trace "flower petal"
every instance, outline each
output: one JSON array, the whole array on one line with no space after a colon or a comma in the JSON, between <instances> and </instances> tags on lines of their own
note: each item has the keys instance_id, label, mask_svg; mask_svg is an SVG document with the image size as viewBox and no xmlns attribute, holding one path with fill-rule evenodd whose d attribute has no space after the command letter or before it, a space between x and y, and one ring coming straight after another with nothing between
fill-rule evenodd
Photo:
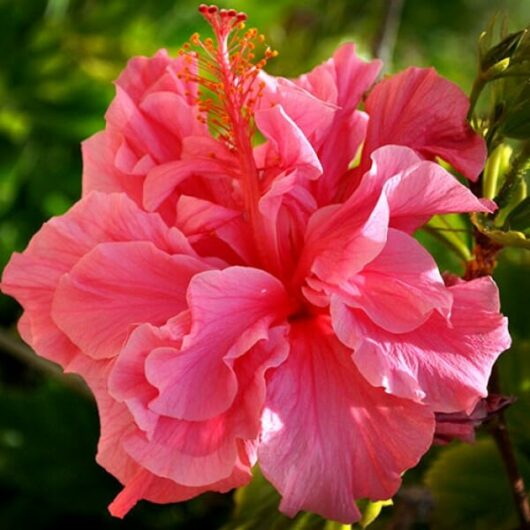
<instances>
[{"instance_id":1,"label":"flower petal","mask_svg":"<svg viewBox=\"0 0 530 530\"><path fill-rule=\"evenodd\" d=\"M188 487L165 478L154 475L130 457L124 449L122 440L137 429L127 407L112 398L107 391L107 381L114 362L109 360L97 361L79 354L69 368L83 376L96 398L100 420L101 434L98 446L97 460L100 465L119 479L125 487L109 507L112 514L121 518L142 498L153 502L164 503L184 501L207 491L225 492L233 488L243 486L251 480L250 463L245 446L240 446L236 462L230 476L217 482L196 487Z\"/></svg>"},{"instance_id":2,"label":"flower petal","mask_svg":"<svg viewBox=\"0 0 530 530\"><path fill-rule=\"evenodd\" d=\"M209 201L185 195L181 195L178 200L175 225L185 234L200 255L215 255L222 258L230 264L253 263L256 258L249 226L245 222L242 211L231 209Z\"/></svg>"},{"instance_id":3,"label":"flower petal","mask_svg":"<svg viewBox=\"0 0 530 530\"><path fill-rule=\"evenodd\" d=\"M446 317L451 313L452 295L445 285L435 262L428 252L413 238L395 229L389 229L387 242L382 252L348 283L343 283L340 288L335 290L334 303L343 303L349 307L361 309L374 324L388 331L399 333L411 331L425 322L435 310Z\"/></svg>"},{"instance_id":4,"label":"flower petal","mask_svg":"<svg viewBox=\"0 0 530 530\"><path fill-rule=\"evenodd\" d=\"M456 85L438 75L434 69L409 68L403 72L385 79L375 87L366 100L366 110L370 116L362 164L364 171L368 168L370 154L377 148L386 144L408 145L426 158L431 159L438 156L447 161L467 178L476 180L484 165L486 154L486 147L483 139L471 129L466 120L469 102L463 91Z\"/></svg>"},{"instance_id":5,"label":"flower petal","mask_svg":"<svg viewBox=\"0 0 530 530\"><path fill-rule=\"evenodd\" d=\"M77 352L77 347L58 329L51 317L52 300L60 278L66 273L87 253L99 243L109 241L131 241L138 240L151 241L159 248L168 252L185 252L176 229L170 231L158 215L142 212L125 194L108 194L93 192L83 199L66 213L47 222L33 238L25 251L21 254L15 253L4 270L1 285L2 291L15 297L25 309L24 337L31 340L30 344L40 355L66 366Z\"/></svg>"},{"instance_id":6,"label":"flower petal","mask_svg":"<svg viewBox=\"0 0 530 530\"><path fill-rule=\"evenodd\" d=\"M372 163L369 171L363 175L361 182L354 194L357 201L366 200L383 192L387 198L390 211L390 226L411 233L422 225L434 215L439 214L465 212L493 212L496 206L478 199L472 192L438 164L423 160L411 149L404 146L391 145L380 147L371 154Z\"/></svg>"},{"instance_id":7,"label":"flower petal","mask_svg":"<svg viewBox=\"0 0 530 530\"><path fill-rule=\"evenodd\" d=\"M185 255L170 255L158 249L150 242L132 242L101 243L79 261L70 272L62 276L53 300L52 317L60 329L85 353L97 359L111 357L117 354L133 324L145 322L160 325L186 308L186 292L190 279L196 274L208 268L201 260Z\"/></svg>"},{"instance_id":8,"label":"flower petal","mask_svg":"<svg viewBox=\"0 0 530 530\"><path fill-rule=\"evenodd\" d=\"M362 96L369 88L375 80L382 66L382 62L376 59L370 62L363 61L356 55L354 43L346 43L336 50L332 58L315 68L309 73L302 76L297 80L298 84L319 98L336 104L341 107L344 112L352 112L357 108Z\"/></svg>"},{"instance_id":9,"label":"flower petal","mask_svg":"<svg viewBox=\"0 0 530 530\"><path fill-rule=\"evenodd\" d=\"M487 384L492 366L497 358L510 344L506 318L499 314L498 292L494 282L488 277L468 282L463 282L448 287L454 299L451 317L449 322L435 312L423 326L408 333L397 334L389 333L376 325L358 311L345 309L343 304L332 305L332 316L337 334L342 342L355 350L354 358L359 369L371 384L384 387L394 395L423 401L437 412L448 412L471 411L479 398L487 395Z\"/></svg>"},{"instance_id":10,"label":"flower petal","mask_svg":"<svg viewBox=\"0 0 530 530\"><path fill-rule=\"evenodd\" d=\"M173 348L173 354L177 353L186 331L181 325L184 321L177 323L182 329L174 330L175 321L160 329L145 325L140 327L132 333L114 367L110 381L111 392L117 399L124 400L146 434L137 430L123 438L123 444L128 453L145 468L159 476L169 478L180 484L194 487L217 481L230 475L237 463L239 450L242 440L253 443L259 434L260 420L265 394L264 374L270 368L278 365L285 359L288 347L285 337L285 329L276 327L270 331L270 339L260 342L246 354L235 361L233 367L238 383L237 395L231 407L224 413L205 421L186 421L158 415L150 407L150 402L157 394L156 388L150 385L145 376L144 363L151 354L156 355L164 348Z\"/></svg>"},{"instance_id":11,"label":"flower petal","mask_svg":"<svg viewBox=\"0 0 530 530\"><path fill-rule=\"evenodd\" d=\"M228 173L226 166L218 160L212 159L188 159L168 162L155 167L148 173L144 182L143 197L143 205L147 211L155 211L173 192L180 184L191 177L202 178L207 178L216 177L221 179L226 177Z\"/></svg>"},{"instance_id":12,"label":"flower petal","mask_svg":"<svg viewBox=\"0 0 530 530\"><path fill-rule=\"evenodd\" d=\"M386 146L375 151L372 156L375 165L380 172L388 174L394 171L394 176L386 180L383 185L384 192L387 196L390 208L391 226L395 227L408 232L412 232L423 224L432 216L438 214L465 212L490 212L495 211L490 206L482 202L466 187L459 182L449 173L436 163L425 161L416 163L401 171L397 171L396 159L404 160L407 156L398 152L406 150L410 151L407 147L393 146ZM418 195L418 189L423 191Z\"/></svg>"},{"instance_id":13,"label":"flower petal","mask_svg":"<svg viewBox=\"0 0 530 530\"><path fill-rule=\"evenodd\" d=\"M311 272L327 283L336 284L346 281L358 272L368 263L373 260L382 249L386 241L388 226L388 204L384 194L373 200L357 201L355 197L340 205L332 205L321 208L314 213L309 220L305 238L305 245L298 266L298 276L306 277Z\"/></svg>"},{"instance_id":14,"label":"flower petal","mask_svg":"<svg viewBox=\"0 0 530 530\"><path fill-rule=\"evenodd\" d=\"M258 453L262 472L282 494L281 510L292 517L300 510L314 511L326 518L348 523L358 520L361 516L354 499L367 497L373 500L387 499L393 495L400 485L402 472L414 465L431 444L434 426L434 416L426 407L386 394L383 389L371 387L358 372L350 357L350 353L335 337L327 321L321 318L293 325L290 338L291 351L287 361L274 371L269 379L261 445Z\"/></svg>"},{"instance_id":15,"label":"flower petal","mask_svg":"<svg viewBox=\"0 0 530 530\"><path fill-rule=\"evenodd\" d=\"M337 106L329 101L334 98L325 99L316 97L293 81L284 78L269 75L262 71L258 77L265 85L262 96L258 101L259 108L265 108L280 105L288 116L300 129L310 141L328 129L332 122Z\"/></svg>"},{"instance_id":16,"label":"flower petal","mask_svg":"<svg viewBox=\"0 0 530 530\"><path fill-rule=\"evenodd\" d=\"M253 476L244 465L238 464L230 476L215 483L196 487L184 486L176 483L171 480L159 477L144 469L140 468L132 480L126 483L124 488L109 506L109 512L116 517L123 518L138 501L143 499L158 503L173 503L185 501L209 491L223 493L247 485Z\"/></svg>"},{"instance_id":17,"label":"flower petal","mask_svg":"<svg viewBox=\"0 0 530 530\"><path fill-rule=\"evenodd\" d=\"M162 350L150 355L146 363L147 378L160 392L158 397L150 403L151 409L162 415L194 421L206 420L220 414L228 409L236 397L238 385L234 367L236 359L245 354L257 343L268 338L271 325L276 321L282 321L288 311L289 305L283 286L276 278L261 270L246 267L231 267L221 271L209 271L196 275L189 284L188 299L192 325L190 334L184 337L181 352Z\"/></svg>"},{"instance_id":18,"label":"flower petal","mask_svg":"<svg viewBox=\"0 0 530 530\"><path fill-rule=\"evenodd\" d=\"M281 167L282 174L297 170L301 172L306 179L316 179L322 172L322 166L312 146L299 128L279 104L269 108L256 111L255 115L256 125L270 143L270 148L280 160L275 165Z\"/></svg>"}]
</instances>

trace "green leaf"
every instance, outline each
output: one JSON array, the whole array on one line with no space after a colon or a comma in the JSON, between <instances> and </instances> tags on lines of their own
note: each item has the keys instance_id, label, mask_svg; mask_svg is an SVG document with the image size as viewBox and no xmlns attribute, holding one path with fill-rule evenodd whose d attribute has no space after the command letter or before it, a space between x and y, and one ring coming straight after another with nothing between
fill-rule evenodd
<instances>
[{"instance_id":1,"label":"green leaf","mask_svg":"<svg viewBox=\"0 0 530 530\"><path fill-rule=\"evenodd\" d=\"M238 489L235 495L235 510L230 522L222 530L323 530L327 521L316 515L307 513L300 514L292 520L279 512L280 496L272 486L263 476L256 466L253 471L253 479L248 486Z\"/></svg>"},{"instance_id":2,"label":"green leaf","mask_svg":"<svg viewBox=\"0 0 530 530\"><path fill-rule=\"evenodd\" d=\"M265 479L257 466L253 470L253 479L248 486L238 489L235 495L235 509L231 521L221 530L350 530L352 525L326 520L319 516L311 513L300 513L294 518L289 518L279 512L280 496L270 483ZM366 500L358 500L357 504L363 516L358 524L363 529L368 527L379 515L383 507L391 505L392 500L378 501L374 502Z\"/></svg>"},{"instance_id":3,"label":"green leaf","mask_svg":"<svg viewBox=\"0 0 530 530\"><path fill-rule=\"evenodd\" d=\"M506 224L510 229L525 232L530 229L530 197L526 197L523 201L518 204L510 213L506 220Z\"/></svg>"},{"instance_id":4,"label":"green leaf","mask_svg":"<svg viewBox=\"0 0 530 530\"><path fill-rule=\"evenodd\" d=\"M485 223L483 216L472 214L471 217L473 223L480 232L487 236L492 240L506 247L512 247L530 249L530 239L523 232L515 230L502 230Z\"/></svg>"},{"instance_id":5,"label":"green leaf","mask_svg":"<svg viewBox=\"0 0 530 530\"><path fill-rule=\"evenodd\" d=\"M359 525L364 529L366 528L376 520L385 506L389 506L393 505L393 501L390 499L382 501L367 501L366 504L362 510L363 515L360 521L359 520Z\"/></svg>"},{"instance_id":6,"label":"green leaf","mask_svg":"<svg viewBox=\"0 0 530 530\"><path fill-rule=\"evenodd\" d=\"M425 480L435 499L434 522L433 530L511 530L517 526L517 519L510 491L510 485L497 449L492 439L479 440L475 445L453 445L443 449L426 474ZM530 463L518 453L517 458L524 476L530 477Z\"/></svg>"}]
</instances>

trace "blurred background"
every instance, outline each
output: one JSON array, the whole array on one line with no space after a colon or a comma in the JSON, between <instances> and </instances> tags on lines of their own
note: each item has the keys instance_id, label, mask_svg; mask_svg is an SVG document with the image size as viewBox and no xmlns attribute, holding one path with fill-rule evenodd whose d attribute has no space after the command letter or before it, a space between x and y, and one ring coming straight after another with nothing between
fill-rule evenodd
<instances>
[{"instance_id":1,"label":"blurred background","mask_svg":"<svg viewBox=\"0 0 530 530\"><path fill-rule=\"evenodd\" d=\"M112 82L132 55L149 55L162 46L175 53L194 31L206 31L193 0L0 0L0 271L14 250L22 250L41 224L51 216L63 213L80 196L81 172L80 141L104 127L104 113L114 93ZM0 294L0 529L45 530L60 527L83 529L218 529L230 522L234 528L287 528L284 518L267 518L263 507L274 514L276 499L263 488L239 496L239 519L232 518L233 496L207 495L182 505L160 506L141 503L122 521L110 518L105 508L119 490L119 484L94 463L98 432L97 412L90 398L75 381L62 377L48 365L35 363L20 344L14 327L21 311L15 302ZM218 4L247 11L251 26L257 26L280 55L269 64L269 72L289 77L303 73L328 57L341 41L354 40L365 59L377 53L387 58L387 72L394 72L410 65L436 67L440 73L459 84L468 94L476 72L476 40L496 12L507 12L511 30L520 29L530 22L529 0L405 0L381 39L388 3L384 0L270 0L266 2L235 0ZM508 530L516 526L508 485L493 443L485 431L473 447L455 443L432 450L417 468L409 473L393 508L385 508L383 517L370 528L425 529ZM514 348L500 360L503 392L519 396L508 412L508 419L523 471L530 484L530 331L528 313L530 286L530 252L506 251L495 274L514 338ZM442 268L458 270L458 266L435 240L424 234L422 239L435 254Z\"/></svg>"}]
</instances>

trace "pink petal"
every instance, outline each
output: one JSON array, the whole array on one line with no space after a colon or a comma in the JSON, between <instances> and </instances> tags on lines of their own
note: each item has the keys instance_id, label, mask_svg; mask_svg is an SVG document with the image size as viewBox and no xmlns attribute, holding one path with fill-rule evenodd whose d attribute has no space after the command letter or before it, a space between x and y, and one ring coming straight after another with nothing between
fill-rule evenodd
<instances>
[{"instance_id":1,"label":"pink petal","mask_svg":"<svg viewBox=\"0 0 530 530\"><path fill-rule=\"evenodd\" d=\"M300 259L297 273L297 277L307 277L310 271L323 280L331 284L335 284L347 280L361 270L364 266L375 258L383 248L386 241L388 226L388 205L385 197L382 195L375 200L357 201L354 196L348 201L340 205L331 205L317 210L310 219L307 228L303 253Z\"/></svg>"},{"instance_id":2,"label":"pink petal","mask_svg":"<svg viewBox=\"0 0 530 530\"><path fill-rule=\"evenodd\" d=\"M146 96L140 105L140 109L163 130L164 129L182 141L183 138L206 133L205 126L197 120L198 111L196 106L191 106L183 97L171 92L156 92Z\"/></svg>"},{"instance_id":3,"label":"pink petal","mask_svg":"<svg viewBox=\"0 0 530 530\"><path fill-rule=\"evenodd\" d=\"M407 147L390 145L379 148L371 154L372 164L370 170L363 176L359 187L354 191L356 201L366 200L383 192L387 198L390 210L390 225L406 232L413 232L436 214L477 211L488 212L494 211L495 206L475 197L468 188L464 186L448 172L436 163L422 160L413 150Z\"/></svg>"},{"instance_id":4,"label":"pink petal","mask_svg":"<svg viewBox=\"0 0 530 530\"><path fill-rule=\"evenodd\" d=\"M60 329L85 353L97 359L115 356L121 347L131 325L144 322L160 325L186 308L186 292L189 282L194 275L206 269L204 263L190 256L178 255L171 256L158 249L150 242L130 242L101 243L88 253L60 280L53 300L52 317Z\"/></svg>"},{"instance_id":5,"label":"pink petal","mask_svg":"<svg viewBox=\"0 0 530 530\"><path fill-rule=\"evenodd\" d=\"M137 56L131 59L124 70L120 75L116 82L119 87L126 91L133 101L139 103L143 97L153 92L162 91L170 91L184 97L189 92L190 103L197 95L197 84L178 77L185 67L193 70L197 65L187 63L186 58L179 56L175 58L171 58L165 49L161 49L152 57Z\"/></svg>"},{"instance_id":6,"label":"pink petal","mask_svg":"<svg viewBox=\"0 0 530 530\"><path fill-rule=\"evenodd\" d=\"M24 308L24 337L30 340L30 344L40 355L66 366L77 352L77 347L68 339L51 318L52 300L60 278L66 273L87 253L99 243L109 241L131 241L138 240L151 241L159 248L169 252L184 251L179 241L173 237L177 233L169 231L158 215L145 213L123 194L91 193L62 216L54 218L43 225L22 254L15 253L4 270L1 287L3 292L15 297Z\"/></svg>"},{"instance_id":7,"label":"pink petal","mask_svg":"<svg viewBox=\"0 0 530 530\"><path fill-rule=\"evenodd\" d=\"M109 506L109 512L116 517L123 518L138 501L143 499L158 503L174 503L188 500L208 491L223 493L247 485L253 476L243 465L239 465L228 478L219 481L215 483L197 487L190 487L177 484L171 480L159 477L141 468L131 481L130 480Z\"/></svg>"},{"instance_id":8,"label":"pink petal","mask_svg":"<svg viewBox=\"0 0 530 530\"><path fill-rule=\"evenodd\" d=\"M183 337L188 333L191 324L189 311L184 311L176 317L169 320L167 324L161 327L156 327L150 324L142 324L133 330L125 343L118 356L108 379L108 390L112 397L118 401L126 404L139 429L151 437L160 416L149 409L149 404L158 394L157 389L148 383L145 374L145 360L152 351L162 347L180 349Z\"/></svg>"},{"instance_id":9,"label":"pink petal","mask_svg":"<svg viewBox=\"0 0 530 530\"><path fill-rule=\"evenodd\" d=\"M151 409L160 414L193 421L207 420L227 410L233 402L237 392L237 378L234 372L234 363L237 358L245 354L257 343L268 338L271 325L276 321L281 321L289 311L289 304L283 287L279 281L264 271L241 267L231 267L221 271L209 271L196 275L191 282L188 291L188 302L191 313L191 333L184 338L181 351L177 354L170 350L162 350L152 354L146 362L146 371L148 379L161 393L151 404ZM202 389L199 396L196 391L197 387Z\"/></svg>"},{"instance_id":10,"label":"pink petal","mask_svg":"<svg viewBox=\"0 0 530 530\"><path fill-rule=\"evenodd\" d=\"M315 194L321 206L338 200L342 189L341 181L347 172L349 166L355 158L365 138L368 123L367 116L364 112L357 111L348 116L344 116L339 111L328 135L318 151L318 155L323 167L323 176L317 181Z\"/></svg>"},{"instance_id":11,"label":"pink petal","mask_svg":"<svg viewBox=\"0 0 530 530\"><path fill-rule=\"evenodd\" d=\"M284 173L288 173L296 169L301 172L306 179L315 179L322 173L322 166L312 146L299 128L280 105L276 105L270 108L258 110L255 114L256 125L270 143L270 147L279 158L275 165L280 167Z\"/></svg>"},{"instance_id":12,"label":"pink petal","mask_svg":"<svg viewBox=\"0 0 530 530\"><path fill-rule=\"evenodd\" d=\"M178 160L159 165L155 167L148 173L144 183L143 200L144 207L149 211L154 211L168 198L178 185L191 177L197 178L200 177L224 179L230 175L225 165L214 159L189 159L187 160Z\"/></svg>"},{"instance_id":13,"label":"pink petal","mask_svg":"<svg viewBox=\"0 0 530 530\"><path fill-rule=\"evenodd\" d=\"M389 229L387 243L379 255L347 283L343 283L333 296L335 304L343 303L351 308L361 309L375 325L394 333L402 333L412 331L426 321L434 310L447 317L450 313L452 302L452 295L445 286L436 264L428 252L413 238L395 229Z\"/></svg>"},{"instance_id":14,"label":"pink petal","mask_svg":"<svg viewBox=\"0 0 530 530\"><path fill-rule=\"evenodd\" d=\"M265 85L263 96L258 101L259 108L266 108L276 106L281 106L289 117L300 129L306 138L313 139L329 128L338 106L331 102L334 98L325 99L314 95L292 81L281 77L271 76L261 71L259 78Z\"/></svg>"},{"instance_id":15,"label":"pink petal","mask_svg":"<svg viewBox=\"0 0 530 530\"><path fill-rule=\"evenodd\" d=\"M469 106L468 98L459 87L438 75L434 69L409 68L403 72L385 79L375 87L366 100L366 110L370 117L363 157L362 167L366 170L369 163L369 155L377 148L386 144L408 145L426 158L431 159L438 156L447 161L467 178L475 181L484 165L486 154L486 147L483 139L470 128L466 121L466 116Z\"/></svg>"},{"instance_id":16,"label":"pink petal","mask_svg":"<svg viewBox=\"0 0 530 530\"><path fill-rule=\"evenodd\" d=\"M233 488L243 486L251 480L250 466L245 447L240 447L235 465L229 477L211 484L204 484L198 487L187 487L151 473L135 461L124 451L122 440L137 429L126 406L114 400L108 393L106 385L110 372L113 368L113 361L96 361L80 354L71 365L72 370L82 375L96 397L100 419L101 430L97 458L98 463L119 479L126 486L108 508L114 516L123 517L141 498L160 503L179 502L196 496L206 491L225 492Z\"/></svg>"},{"instance_id":17,"label":"pink petal","mask_svg":"<svg viewBox=\"0 0 530 530\"><path fill-rule=\"evenodd\" d=\"M313 511L327 518L349 524L361 517L354 500L367 497L373 500L390 498L400 486L402 472L415 465L431 444L434 426L433 414L425 407L387 394L380 388L371 387L358 372L351 360L349 351L336 340L327 319L321 318L293 325L290 338L291 350L288 360L273 372L267 386L266 410L264 414L262 439L259 450L259 461L264 474L282 494L281 511L293 517L299 510Z\"/></svg>"},{"instance_id":18,"label":"pink petal","mask_svg":"<svg viewBox=\"0 0 530 530\"><path fill-rule=\"evenodd\" d=\"M116 96L109 107L105 116L109 128L119 131L124 136L135 151L143 154L149 153L157 163L164 163L179 157L181 146L177 138L166 129L160 128L158 124L148 118L126 92L118 85L116 89Z\"/></svg>"},{"instance_id":19,"label":"pink petal","mask_svg":"<svg viewBox=\"0 0 530 530\"><path fill-rule=\"evenodd\" d=\"M287 279L295 268L299 256L303 247L306 227L309 219L317 208L316 202L304 179L299 177L298 172L293 172L286 176L281 175L273 181L271 187L262 197L259 203L259 209L265 220L264 229L267 236L267 242L270 246L270 256L271 270L275 270L279 274Z\"/></svg>"},{"instance_id":20,"label":"pink petal","mask_svg":"<svg viewBox=\"0 0 530 530\"><path fill-rule=\"evenodd\" d=\"M224 207L209 201L181 194L177 203L176 225L194 245L198 252L203 255L214 254L230 263L241 262L249 264L255 260L252 237L248 225L244 220L242 211Z\"/></svg>"},{"instance_id":21,"label":"pink petal","mask_svg":"<svg viewBox=\"0 0 530 530\"><path fill-rule=\"evenodd\" d=\"M354 358L359 369L371 384L384 387L394 395L423 401L438 412L471 411L479 398L487 395L487 384L492 366L502 351L508 348L510 343L506 319L500 315L497 288L489 277L468 282L464 282L448 287L454 299L450 322L435 312L421 327L408 333L396 334L387 332L373 323L360 312L346 309L340 303L331 307L335 329L341 341L355 350Z\"/></svg>"},{"instance_id":22,"label":"pink petal","mask_svg":"<svg viewBox=\"0 0 530 530\"><path fill-rule=\"evenodd\" d=\"M419 162L406 168L402 171L396 171L395 160L399 158L403 159L407 157L398 153L408 148L393 146L388 146L379 149L372 154L372 158L377 168L384 168L382 172L390 173L390 167L394 167L395 176L387 180L384 184L384 192L387 196L390 208L391 226L410 232L414 231L433 215L438 214L465 212L490 212L495 210L489 205L484 203L475 197L468 188L459 183L456 179L439 165L428 161ZM421 188L421 194L417 193Z\"/></svg>"},{"instance_id":23,"label":"pink petal","mask_svg":"<svg viewBox=\"0 0 530 530\"><path fill-rule=\"evenodd\" d=\"M335 103L341 107L344 112L352 112L357 108L362 96L374 82L382 66L382 62L376 59L368 63L362 60L356 55L354 43L346 43L336 50L332 58L318 66L309 73L299 78L298 83L304 88L321 99ZM331 80L333 80L334 88Z\"/></svg>"},{"instance_id":24,"label":"pink petal","mask_svg":"<svg viewBox=\"0 0 530 530\"><path fill-rule=\"evenodd\" d=\"M168 338L163 338L164 330L149 330L144 326L134 331L122 353L129 359L122 363L122 354L116 363L111 379L111 389L117 398L124 397L131 410L147 429L147 436L138 431L124 437L123 444L128 453L143 466L158 476L169 478L180 484L194 487L221 480L231 474L237 462L241 440L255 441L259 433L261 413L265 396L264 374L270 368L278 365L286 358L287 350L284 328L274 328L270 333L270 339L255 346L244 356L236 360L233 366L238 382L237 395L231 407L224 413L205 421L185 421L163 416L158 417L150 407L151 398L157 394L156 389L150 385L145 376L143 365L150 355L157 355L163 342L168 342ZM182 341L173 334L173 350L176 355ZM127 381L127 375L133 376Z\"/></svg>"},{"instance_id":25,"label":"pink petal","mask_svg":"<svg viewBox=\"0 0 530 530\"><path fill-rule=\"evenodd\" d=\"M93 191L97 191L109 193L118 192L125 192L138 203L141 204L142 181L138 176L124 175L116 166L115 161L116 155L124 141L123 137L118 133L110 131L100 131L82 143L83 169L82 185L84 197Z\"/></svg>"},{"instance_id":26,"label":"pink petal","mask_svg":"<svg viewBox=\"0 0 530 530\"><path fill-rule=\"evenodd\" d=\"M362 95L374 81L381 66L380 60L366 63L356 56L354 44L346 44L337 50L332 59L318 66L310 73L302 76L293 82L285 79L264 75L263 80L266 84L263 108L266 108L267 104L281 106L289 117L298 126L317 152L324 172L315 184L315 196L320 205L328 204L336 198L338 183L356 154L364 138L366 127L366 115L356 110Z\"/></svg>"}]
</instances>

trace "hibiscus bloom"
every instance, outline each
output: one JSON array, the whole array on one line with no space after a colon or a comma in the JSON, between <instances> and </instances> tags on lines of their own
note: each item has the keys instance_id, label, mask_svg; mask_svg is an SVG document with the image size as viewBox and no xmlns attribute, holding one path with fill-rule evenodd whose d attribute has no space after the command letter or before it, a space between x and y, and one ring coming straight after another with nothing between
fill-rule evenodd
<instances>
[{"instance_id":1,"label":"hibiscus bloom","mask_svg":"<svg viewBox=\"0 0 530 530\"><path fill-rule=\"evenodd\" d=\"M264 38L244 28L245 15L202 5L200 10L213 29L216 41L195 35L175 60L162 51L151 58L134 58L117 81L117 94L107 114L107 128L84 143L83 197L69 212L46 223L22 254L15 254L4 271L1 288L24 306L19 333L41 355L84 377L98 401L101 424L97 461L125 485L109 509L121 517L140 499L162 502L183 501L206 491L226 491L249 482L255 462L282 495L281 510L290 516L305 509L348 524L360 518L356 498L387 499L399 488L402 472L415 465L433 442L435 414L470 413L487 393L487 378L498 355L509 346L506 319L500 314L497 288L489 277L446 285L431 255L410 235L435 213L489 211L492 205L483 203L432 159L442 157L470 179L475 179L484 162L485 146L466 124L467 101L461 90L429 69L411 69L379 83L366 100L364 113L357 106L379 72L380 61L364 62L356 56L353 44L341 47L329 61L296 80L270 77L261 70L275 53L266 47L263 60L254 61L254 49ZM364 143L358 166L350 168Z\"/></svg>"}]
</instances>

